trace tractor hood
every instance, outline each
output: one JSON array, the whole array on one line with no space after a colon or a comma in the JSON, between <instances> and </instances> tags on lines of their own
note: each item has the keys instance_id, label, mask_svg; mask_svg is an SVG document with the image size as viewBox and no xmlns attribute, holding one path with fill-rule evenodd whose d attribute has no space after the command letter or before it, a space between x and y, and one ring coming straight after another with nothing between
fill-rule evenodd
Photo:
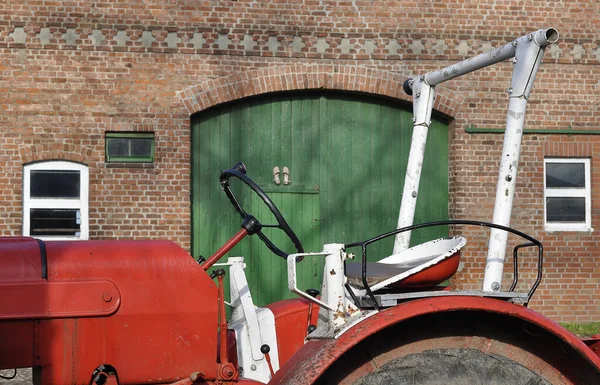
<instances>
[{"instance_id":1,"label":"tractor hood","mask_svg":"<svg viewBox=\"0 0 600 385\"><path fill-rule=\"evenodd\" d=\"M28 366L40 366L44 384L87 383L95 369L104 364L115 368L122 383L144 383L177 381L181 375L188 375L199 368L216 368L217 334L217 287L192 257L176 243L168 241L40 241L35 238L0 238L0 341L0 369ZM209 378L217 373L203 373Z\"/></svg>"}]
</instances>

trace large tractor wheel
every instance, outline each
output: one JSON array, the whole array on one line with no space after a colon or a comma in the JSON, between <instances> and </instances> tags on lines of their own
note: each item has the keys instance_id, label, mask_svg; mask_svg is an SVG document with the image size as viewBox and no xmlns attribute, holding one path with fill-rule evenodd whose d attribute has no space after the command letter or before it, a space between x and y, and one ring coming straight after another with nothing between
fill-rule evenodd
<instances>
[{"instance_id":1,"label":"large tractor wheel","mask_svg":"<svg viewBox=\"0 0 600 385\"><path fill-rule=\"evenodd\" d=\"M550 383L523 366L502 356L488 355L476 349L458 349L434 349L396 359L389 362L356 380L351 380L354 385L507 385L551 385Z\"/></svg>"},{"instance_id":2,"label":"large tractor wheel","mask_svg":"<svg viewBox=\"0 0 600 385\"><path fill-rule=\"evenodd\" d=\"M314 384L327 385L471 385L513 384L518 385L600 385L600 373L596 367L566 342L555 335L524 320L497 314L481 312L458 312L435 314L414 318L387 328L363 340L337 359L318 379Z\"/></svg>"}]
</instances>

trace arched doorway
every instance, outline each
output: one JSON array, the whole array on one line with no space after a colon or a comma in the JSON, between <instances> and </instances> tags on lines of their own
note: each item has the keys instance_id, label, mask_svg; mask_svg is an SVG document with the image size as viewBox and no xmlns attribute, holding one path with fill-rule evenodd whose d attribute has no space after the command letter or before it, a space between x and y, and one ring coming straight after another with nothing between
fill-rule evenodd
<instances>
[{"instance_id":1,"label":"arched doorway","mask_svg":"<svg viewBox=\"0 0 600 385\"><path fill-rule=\"evenodd\" d=\"M271 196L303 243L306 251L320 251L323 243L344 243L366 239L395 228L398 214L412 130L411 109L407 104L369 95L322 91L269 94L240 100L203 111L192 117L192 186L193 254L208 256L240 228L240 218L220 188L218 177L220 172L241 160L247 165L249 175ZM448 125L440 120L434 120L430 129L415 222L448 219ZM287 288L286 262L273 254L257 239L244 239L229 255L245 255L248 266L246 271L255 302L260 305L291 296ZM307 260L299 266L301 288L320 288L322 260ZM443 229L431 229L413 233L413 243L447 235ZM269 222L266 209L248 197L249 210L262 222ZM390 255L392 248L391 240L369 254L374 257ZM294 250L281 233L272 237L289 253ZM274 167L280 170L280 185L274 182ZM289 171L290 184L285 185L283 173L285 166Z\"/></svg>"}]
</instances>

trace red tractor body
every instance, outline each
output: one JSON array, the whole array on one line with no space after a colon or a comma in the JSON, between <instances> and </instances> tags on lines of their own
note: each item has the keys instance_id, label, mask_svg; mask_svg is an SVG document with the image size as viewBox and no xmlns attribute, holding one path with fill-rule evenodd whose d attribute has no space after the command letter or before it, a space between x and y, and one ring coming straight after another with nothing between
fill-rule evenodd
<instances>
[{"instance_id":1,"label":"red tractor body","mask_svg":"<svg viewBox=\"0 0 600 385\"><path fill-rule=\"evenodd\" d=\"M189 378L193 372L208 382L217 378L219 337L218 310L218 288L196 261L177 244L167 241L71 241L45 242L26 237L0 238L0 295L2 306L0 317L0 369L35 367L34 375L44 384L89 384L94 373L109 367L118 374L118 382L126 384L170 383ZM278 334L282 337L279 358L280 362L286 361L303 346L306 334L309 303L301 298L275 302L269 306L274 315ZM228 333L229 356L235 364L237 354L234 334ZM312 319L315 324L318 311L316 306Z\"/></svg>"},{"instance_id":2,"label":"red tractor body","mask_svg":"<svg viewBox=\"0 0 600 385\"><path fill-rule=\"evenodd\" d=\"M0 296L2 300L0 335L0 363L2 368L40 366L44 384L88 383L93 372L102 365L111 365L119 368L119 381L127 383L173 382L201 368L206 378L216 378L217 342L217 289L214 283L181 247L170 241L129 241L43 242L30 238L1 238Z\"/></svg>"}]
</instances>

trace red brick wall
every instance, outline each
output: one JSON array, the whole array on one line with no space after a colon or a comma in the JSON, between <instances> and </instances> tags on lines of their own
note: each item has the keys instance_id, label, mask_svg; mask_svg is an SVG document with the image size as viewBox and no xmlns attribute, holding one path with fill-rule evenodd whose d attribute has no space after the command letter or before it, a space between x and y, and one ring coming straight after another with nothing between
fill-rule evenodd
<instances>
[{"instance_id":1,"label":"red brick wall","mask_svg":"<svg viewBox=\"0 0 600 385\"><path fill-rule=\"evenodd\" d=\"M139 0L96 2L86 1L13 1L0 3L0 205L3 211L0 235L21 234L22 166L29 161L63 159L79 161L90 166L90 238L171 238L188 249L190 245L190 114L228 100L265 92L309 88L325 88L374 93L404 99L399 86L406 76L433 70L499 45L539 28L553 26L561 33L560 43L547 53L534 87L526 121L526 128L599 129L600 43L597 36L600 14L597 3L582 0L564 4L551 1L497 1L492 4L476 1L447 1L429 2L356 0L352 1L178 1ZM596 299L600 283L600 271L596 272L596 256L600 251L596 233L546 233L543 229L543 156L591 156L594 185L598 181L600 138L596 136L525 135L512 225L545 241L547 274L532 307L556 319L584 321L600 318L600 306ZM440 86L436 108L453 118L451 138L450 208L453 218L491 219L502 137L496 134L466 134L466 126L501 128L505 120L511 64L504 63ZM155 131L157 160L152 168L107 167L104 161L104 133L108 131ZM487 235L466 229L469 241L464 268L454 282L463 288L479 288L485 254L475 249L487 247ZM599 192L592 197L593 228L600 227Z\"/></svg>"}]
</instances>

